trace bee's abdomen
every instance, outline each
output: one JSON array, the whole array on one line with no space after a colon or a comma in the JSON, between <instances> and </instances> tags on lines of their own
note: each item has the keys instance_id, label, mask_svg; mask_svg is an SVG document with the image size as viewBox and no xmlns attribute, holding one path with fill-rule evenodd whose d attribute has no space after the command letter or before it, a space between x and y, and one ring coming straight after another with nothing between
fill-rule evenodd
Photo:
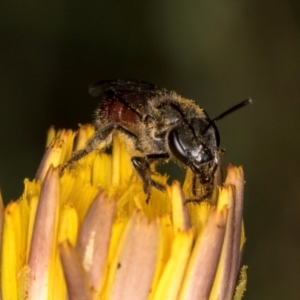
<instances>
[{"instance_id":1,"label":"bee's abdomen","mask_svg":"<svg viewBox=\"0 0 300 300\"><path fill-rule=\"evenodd\" d=\"M125 103L123 103L117 99L106 99L102 104L99 111L101 115L102 116L100 117L109 122L120 124L120 125L125 124L134 124L138 123L142 120L141 119L140 115Z\"/></svg>"}]
</instances>

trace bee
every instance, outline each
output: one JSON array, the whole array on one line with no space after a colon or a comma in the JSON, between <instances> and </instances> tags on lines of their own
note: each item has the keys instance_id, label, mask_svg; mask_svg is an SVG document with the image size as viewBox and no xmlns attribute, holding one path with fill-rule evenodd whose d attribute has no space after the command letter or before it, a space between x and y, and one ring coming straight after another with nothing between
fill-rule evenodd
<instances>
[{"instance_id":1,"label":"bee","mask_svg":"<svg viewBox=\"0 0 300 300\"><path fill-rule=\"evenodd\" d=\"M188 168L192 171L193 177L192 199L188 199L188 201L200 202L211 198L214 190L214 176L219 163L219 148L220 138L215 122L232 112L250 103L251 99L243 101L212 120L208 116L204 109L199 107L194 101L182 97L175 92L164 89L144 81L132 80L108 80L98 82L90 86L89 93L93 96L105 95L103 99L96 110L94 119L95 133L87 142L84 148L74 153L66 164L62 166L61 171L95 150L103 151L111 145L113 136L116 132L120 132L126 137L125 141L132 156L131 160L134 167L143 184L144 191L147 196L146 202L149 202L152 187L164 192L166 187L152 178L151 164L171 160L178 164ZM202 188L196 188L197 181Z\"/></svg>"}]
</instances>

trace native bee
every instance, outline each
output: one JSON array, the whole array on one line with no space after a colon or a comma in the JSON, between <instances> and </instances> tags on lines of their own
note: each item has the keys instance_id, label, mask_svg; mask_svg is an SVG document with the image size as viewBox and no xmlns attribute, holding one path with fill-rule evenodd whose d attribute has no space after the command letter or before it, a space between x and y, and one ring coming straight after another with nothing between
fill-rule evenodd
<instances>
[{"instance_id":1,"label":"native bee","mask_svg":"<svg viewBox=\"0 0 300 300\"><path fill-rule=\"evenodd\" d=\"M94 119L95 133L82 150L75 152L67 163L61 169L61 173L67 167L96 149L103 152L112 142L112 137L115 132L121 132L125 137L132 156L131 161L143 184L144 191L147 196L146 203L150 198L150 192L152 187L162 191L166 190L164 186L152 179L150 165L155 162L172 160L181 165L188 167L193 172L194 181L200 183L201 189L192 188L193 198L187 200L198 202L208 199L212 196L214 185L214 175L219 163L219 148L220 138L215 122L231 112L250 103L251 99L246 100L228 110L215 119L211 120L205 111L193 101L182 97L176 93L143 81L133 80L109 80L98 82L90 86L89 91L92 96L104 95L104 99L96 110Z\"/></svg>"}]
</instances>

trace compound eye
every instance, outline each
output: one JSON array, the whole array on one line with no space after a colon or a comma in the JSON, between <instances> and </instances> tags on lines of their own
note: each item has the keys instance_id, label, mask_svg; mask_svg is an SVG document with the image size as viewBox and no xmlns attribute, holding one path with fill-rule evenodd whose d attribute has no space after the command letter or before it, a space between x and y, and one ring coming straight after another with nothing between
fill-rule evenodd
<instances>
[{"instance_id":1,"label":"compound eye","mask_svg":"<svg viewBox=\"0 0 300 300\"><path fill-rule=\"evenodd\" d=\"M172 130L169 135L168 137L168 141L169 147L173 155L180 161L186 165L187 165L188 161L187 153L184 149L180 141L178 131L176 130Z\"/></svg>"}]
</instances>

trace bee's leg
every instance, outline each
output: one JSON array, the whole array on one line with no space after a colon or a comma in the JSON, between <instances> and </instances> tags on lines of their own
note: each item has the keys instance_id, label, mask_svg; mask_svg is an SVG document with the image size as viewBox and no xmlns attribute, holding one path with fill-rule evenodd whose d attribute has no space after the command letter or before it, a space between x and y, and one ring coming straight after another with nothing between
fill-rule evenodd
<instances>
[{"instance_id":1,"label":"bee's leg","mask_svg":"<svg viewBox=\"0 0 300 300\"><path fill-rule=\"evenodd\" d=\"M133 134L119 125L117 124L110 124L101 129L98 129L91 138L92 139L88 140L84 148L80 150L73 153L71 157L62 167L60 171L60 174L62 174L65 168L84 157L96 149L101 150L108 146L108 142L111 137L113 130L118 130L126 134L130 137L137 140L137 137ZM102 143L103 145L100 144Z\"/></svg>"},{"instance_id":2,"label":"bee's leg","mask_svg":"<svg viewBox=\"0 0 300 300\"><path fill-rule=\"evenodd\" d=\"M134 157L131 159L134 166L137 172L141 178L143 182L143 187L144 191L148 196L146 202L147 203L149 202L150 198L150 191L152 186L161 191L165 191L165 187L161 184L155 181L151 178L151 174L149 160L160 159L166 159L169 157L168 154L153 154L143 157Z\"/></svg>"},{"instance_id":3,"label":"bee's leg","mask_svg":"<svg viewBox=\"0 0 300 300\"><path fill-rule=\"evenodd\" d=\"M198 175L200 174L193 174L192 179L192 198L188 199L187 199L185 203L192 202L200 203L201 202L205 200L210 200L213 194L214 189L214 185L213 178L210 180L204 180Z\"/></svg>"},{"instance_id":4,"label":"bee's leg","mask_svg":"<svg viewBox=\"0 0 300 300\"><path fill-rule=\"evenodd\" d=\"M97 148L102 142L103 144L103 149L106 145L105 141L108 139L112 132L115 128L114 124L112 124L107 126L100 130L97 130L94 134L87 142L84 148L73 153L70 159L61 167L60 174L62 174L65 168L66 168L75 162L79 160L87 155Z\"/></svg>"}]
</instances>

